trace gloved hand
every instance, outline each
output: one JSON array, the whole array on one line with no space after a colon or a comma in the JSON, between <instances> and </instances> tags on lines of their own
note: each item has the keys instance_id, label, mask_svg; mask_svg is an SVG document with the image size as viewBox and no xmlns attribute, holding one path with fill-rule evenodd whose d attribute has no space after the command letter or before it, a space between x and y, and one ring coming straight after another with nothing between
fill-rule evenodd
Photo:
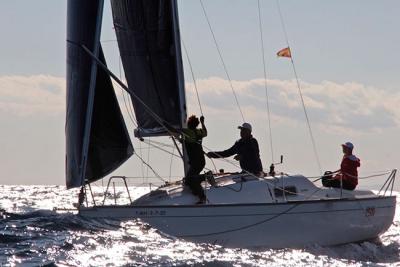
<instances>
[{"instance_id":1,"label":"gloved hand","mask_svg":"<svg viewBox=\"0 0 400 267\"><path fill-rule=\"evenodd\" d=\"M234 156L234 159L238 161L240 161L241 157L239 154L238 154Z\"/></svg>"},{"instance_id":2,"label":"gloved hand","mask_svg":"<svg viewBox=\"0 0 400 267\"><path fill-rule=\"evenodd\" d=\"M204 116L201 116L200 118L200 122L203 123L204 123Z\"/></svg>"}]
</instances>

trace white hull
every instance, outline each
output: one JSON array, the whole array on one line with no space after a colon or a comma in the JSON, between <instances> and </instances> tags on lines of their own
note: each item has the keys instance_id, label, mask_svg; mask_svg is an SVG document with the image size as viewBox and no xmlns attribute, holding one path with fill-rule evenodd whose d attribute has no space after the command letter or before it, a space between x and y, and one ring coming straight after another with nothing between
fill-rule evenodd
<instances>
[{"instance_id":1,"label":"white hull","mask_svg":"<svg viewBox=\"0 0 400 267\"><path fill-rule=\"evenodd\" d=\"M277 202L277 197L274 203L215 204L199 205L156 204L117 206L104 206L85 208L80 208L80 215L87 217L101 217L125 219L138 218L166 234L196 242L211 243L231 247L268 247L272 248L299 247L315 244L326 246L373 239L377 237L390 227L395 213L396 198L364 194L360 197L356 197L341 199L337 198L313 200L298 200ZM175 197L161 197L162 203ZM186 194L181 194L177 199L185 199ZM333 189L326 189L328 193ZM208 198L213 198L211 193ZM138 202L144 202L140 198Z\"/></svg>"}]
</instances>

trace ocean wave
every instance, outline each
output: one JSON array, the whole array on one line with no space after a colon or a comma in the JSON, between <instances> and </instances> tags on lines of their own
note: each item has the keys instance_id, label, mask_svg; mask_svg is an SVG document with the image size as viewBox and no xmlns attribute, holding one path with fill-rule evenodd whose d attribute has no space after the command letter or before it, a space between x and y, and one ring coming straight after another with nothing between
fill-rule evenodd
<instances>
[{"instance_id":1,"label":"ocean wave","mask_svg":"<svg viewBox=\"0 0 400 267\"><path fill-rule=\"evenodd\" d=\"M51 266L59 265L64 266L230 266L352 266L370 265L391 266L400 265L400 240L399 236L400 224L399 208L397 210L394 222L390 229L378 240L330 247L312 246L302 249L233 249L207 244L195 244L176 238L167 236L139 220L120 221L109 219L88 219L73 213L61 213L54 211L52 207L61 207L76 202L76 192L71 193L62 187L48 186L2 186L2 194L8 197L0 198L0 205L3 209L1 213L0 228L0 265ZM144 188L138 188L137 192L133 188L133 194L142 192Z\"/></svg>"}]
</instances>

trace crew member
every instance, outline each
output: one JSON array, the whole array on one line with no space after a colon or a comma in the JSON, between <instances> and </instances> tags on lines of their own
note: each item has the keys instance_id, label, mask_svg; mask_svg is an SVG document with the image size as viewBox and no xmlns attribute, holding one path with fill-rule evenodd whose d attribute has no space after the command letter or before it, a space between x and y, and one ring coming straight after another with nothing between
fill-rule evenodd
<instances>
[{"instance_id":1,"label":"crew member","mask_svg":"<svg viewBox=\"0 0 400 267\"><path fill-rule=\"evenodd\" d=\"M360 167L360 159L353 155L353 150L354 146L351 142L347 142L342 144L343 158L340 167L340 169L332 173L326 172L322 180L322 184L326 187L330 187L341 188L349 190L354 190L358 183L358 173L357 168ZM335 176L329 175L329 174L337 173Z\"/></svg>"},{"instance_id":2,"label":"crew member","mask_svg":"<svg viewBox=\"0 0 400 267\"><path fill-rule=\"evenodd\" d=\"M204 152L202 146L202 139L207 136L207 130L204 121L204 116L200 116L201 129L196 128L199 124L199 120L194 114L188 118L187 124L187 128L183 130L183 138L187 153L189 162L189 168L186 175L185 180L185 184L188 185L194 195L198 196L199 200L198 204L205 203L206 201L206 197L203 189L200 183L205 180L204 175L200 175L200 173L203 169L205 165L205 161Z\"/></svg>"},{"instance_id":3,"label":"crew member","mask_svg":"<svg viewBox=\"0 0 400 267\"><path fill-rule=\"evenodd\" d=\"M240 129L240 134L241 138L235 142L235 144L230 148L226 150L217 152L208 152L207 156L211 158L222 158L229 157L235 155L234 159L239 161L242 172L248 172L253 174L259 176L263 175L263 170L261 161L259 153L259 148L257 140L252 136L252 126L248 123L244 123L237 128Z\"/></svg>"}]
</instances>

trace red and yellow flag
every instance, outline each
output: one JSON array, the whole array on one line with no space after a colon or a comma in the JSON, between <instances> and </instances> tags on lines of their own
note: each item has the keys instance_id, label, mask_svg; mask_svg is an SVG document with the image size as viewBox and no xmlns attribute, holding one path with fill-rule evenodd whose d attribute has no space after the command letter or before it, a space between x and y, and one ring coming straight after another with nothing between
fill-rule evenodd
<instances>
[{"instance_id":1,"label":"red and yellow flag","mask_svg":"<svg viewBox=\"0 0 400 267\"><path fill-rule=\"evenodd\" d=\"M286 57L291 58L291 52L289 47L285 47L287 48L281 49L281 50L277 52L277 56L280 57Z\"/></svg>"}]
</instances>

